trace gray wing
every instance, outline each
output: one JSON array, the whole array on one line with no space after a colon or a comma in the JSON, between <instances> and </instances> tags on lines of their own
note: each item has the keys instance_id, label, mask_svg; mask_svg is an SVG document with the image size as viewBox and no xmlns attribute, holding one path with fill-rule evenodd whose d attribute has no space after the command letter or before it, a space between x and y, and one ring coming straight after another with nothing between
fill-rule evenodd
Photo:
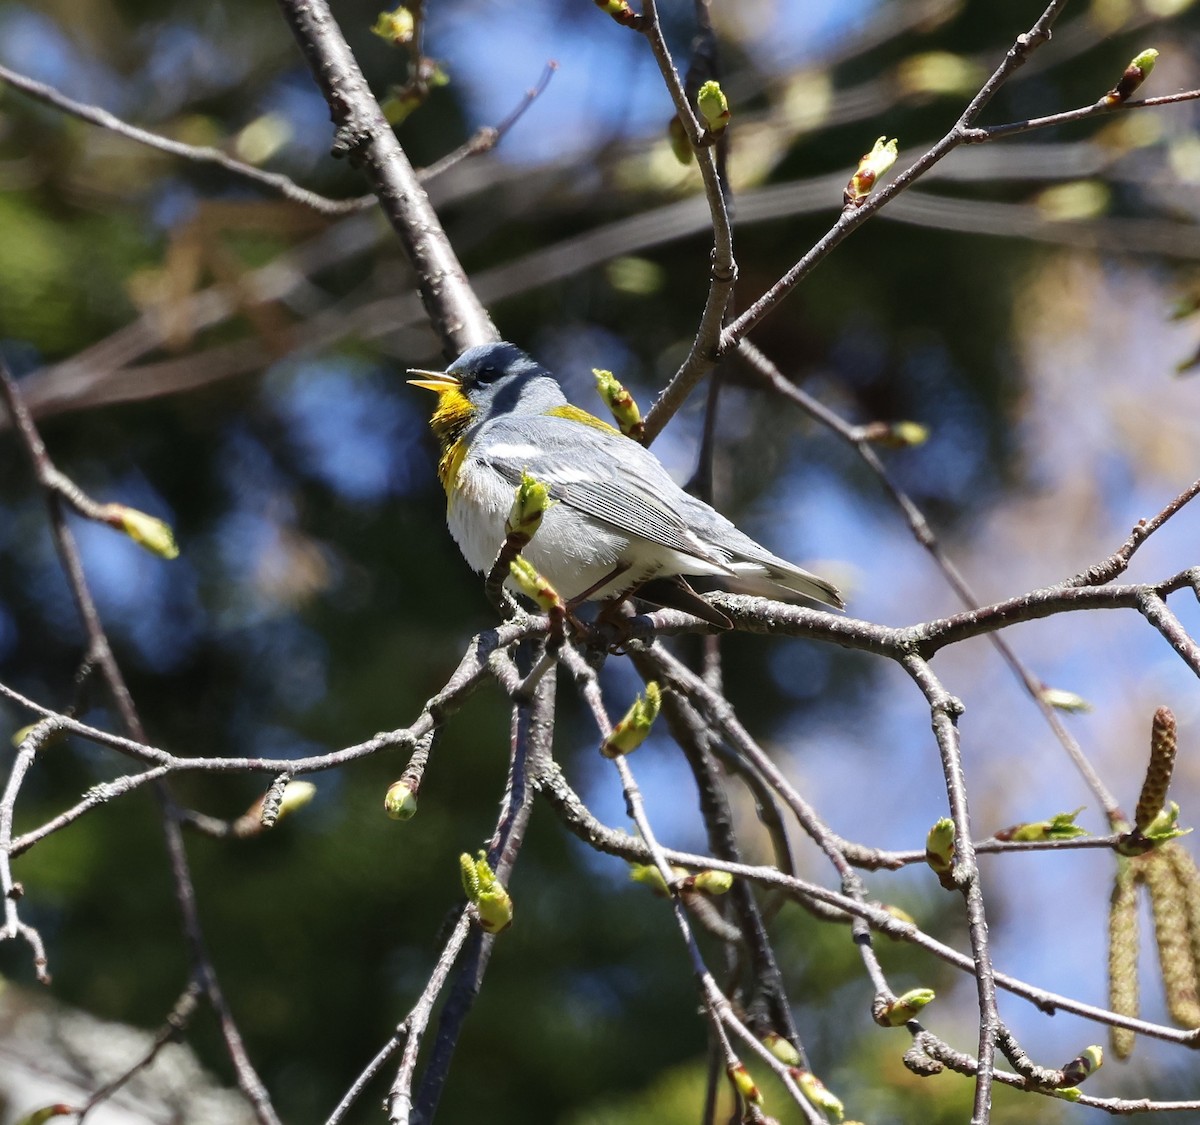
<instances>
[{"instance_id":1,"label":"gray wing","mask_svg":"<svg viewBox=\"0 0 1200 1125\"><path fill-rule=\"evenodd\" d=\"M533 418L497 419L476 437L486 437L485 446L495 448L504 455L484 459L516 487L523 470L549 486L551 498L625 532L700 560L731 574L724 560L714 555L689 529L679 510L699 503L676 484L655 457L638 443L620 434L589 430L587 444L580 443L579 423L544 415Z\"/></svg>"},{"instance_id":2,"label":"gray wing","mask_svg":"<svg viewBox=\"0 0 1200 1125\"><path fill-rule=\"evenodd\" d=\"M713 508L682 490L648 450L620 433L592 430L586 442L580 441L579 422L544 415L497 419L486 424L487 445L498 453L487 461L493 469L516 487L524 470L547 485L554 500L625 533L667 548L704 563L711 572L734 576L748 585L755 581L755 572L768 583L841 609L844 601L833 584L777 556L739 530ZM693 534L692 527L702 528L708 542ZM754 591L777 597L770 586ZM711 538L720 539L721 549L710 547Z\"/></svg>"}]
</instances>

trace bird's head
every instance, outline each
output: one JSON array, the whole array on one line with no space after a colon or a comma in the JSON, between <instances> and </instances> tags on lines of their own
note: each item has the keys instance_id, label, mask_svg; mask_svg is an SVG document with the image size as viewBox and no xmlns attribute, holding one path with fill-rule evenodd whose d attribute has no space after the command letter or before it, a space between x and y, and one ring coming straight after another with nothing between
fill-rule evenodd
<instances>
[{"instance_id":1,"label":"bird's head","mask_svg":"<svg viewBox=\"0 0 1200 1125\"><path fill-rule=\"evenodd\" d=\"M409 383L435 392L439 396L431 421L432 428L443 444L452 443L470 426L502 414L542 413L566 401L558 384L547 370L512 343L492 343L474 347L466 351L444 372L409 370Z\"/></svg>"}]
</instances>

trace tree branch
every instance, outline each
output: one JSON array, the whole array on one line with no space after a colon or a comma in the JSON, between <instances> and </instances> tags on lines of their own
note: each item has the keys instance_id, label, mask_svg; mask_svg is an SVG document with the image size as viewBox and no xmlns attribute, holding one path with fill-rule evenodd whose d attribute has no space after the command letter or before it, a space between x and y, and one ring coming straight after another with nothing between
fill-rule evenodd
<instances>
[{"instance_id":1,"label":"tree branch","mask_svg":"<svg viewBox=\"0 0 1200 1125\"><path fill-rule=\"evenodd\" d=\"M415 173L384 116L325 0L279 0L279 5L329 106L337 130L333 153L346 156L365 173L415 272L424 308L449 360L473 345L499 340L499 335L472 288Z\"/></svg>"}]
</instances>

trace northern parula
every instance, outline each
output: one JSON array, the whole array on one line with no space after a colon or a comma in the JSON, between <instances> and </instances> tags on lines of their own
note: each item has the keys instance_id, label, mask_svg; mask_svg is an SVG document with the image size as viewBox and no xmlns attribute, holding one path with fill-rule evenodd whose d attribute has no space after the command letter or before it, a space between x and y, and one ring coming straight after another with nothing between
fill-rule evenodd
<instances>
[{"instance_id":1,"label":"northern parula","mask_svg":"<svg viewBox=\"0 0 1200 1125\"><path fill-rule=\"evenodd\" d=\"M604 421L569 403L553 374L511 343L493 343L467 349L445 372L413 370L409 382L439 395L430 424L442 450L437 471L446 493L448 527L470 566L487 574L506 538L505 522L524 471L548 487L551 500L539 529L521 553L569 604L632 594L651 603L682 608L726 628L730 620L693 591L682 576L716 576L734 580L739 587L766 596L779 596L781 589L841 608L843 598L831 583L782 559L744 534L711 506L683 491L651 452Z\"/></svg>"}]
</instances>

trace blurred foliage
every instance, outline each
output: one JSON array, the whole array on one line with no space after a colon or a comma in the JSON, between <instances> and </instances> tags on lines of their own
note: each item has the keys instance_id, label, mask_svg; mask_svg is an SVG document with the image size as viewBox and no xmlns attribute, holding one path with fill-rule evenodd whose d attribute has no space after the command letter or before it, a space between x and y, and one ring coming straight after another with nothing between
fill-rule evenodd
<instances>
[{"instance_id":1,"label":"blurred foliage","mask_svg":"<svg viewBox=\"0 0 1200 1125\"><path fill-rule=\"evenodd\" d=\"M8 361L24 375L55 461L98 500L119 500L168 519L184 553L172 564L146 558L107 529L74 525L120 660L154 742L180 753L290 755L336 748L410 722L493 612L446 534L423 411L399 372L436 361L436 345L420 323L390 324L357 312L412 290L396 241L376 216L319 221L218 171L147 151L6 91L0 101L0 328ZM412 822L385 818L382 797L405 763L393 752L317 777L317 801L274 831L252 841L189 839L204 925L238 1024L285 1120L314 1120L327 1112L407 1011L433 964L446 918L460 900L456 861L491 832L506 765L509 717L497 690L482 689L439 741ZM690 974L664 904L627 883L623 865L593 857L539 806L512 883L518 921L501 939L441 1105L445 1121L612 1123L695 1121L703 1091L704 1031ZM1008 320L1012 291L1046 250L1033 243L879 222L851 238L756 335L757 344L850 418L919 418L935 439L894 459L899 478L946 528L1021 481L1009 424L1020 387ZM271 155L269 165L334 196L363 190L353 169L328 159L329 118L273 5L73 0L34 7L0 4L3 60L164 134ZM829 32L811 57L763 50L771 5L722 13L723 84L733 102L732 167L743 136L761 188L849 170L882 132L912 155L954 121L981 65L990 69L1038 5L924 5L934 17L874 38L870 28L918 7L892 0ZM696 174L668 162L665 99L646 72L644 45L587 5L548 5L526 84L564 41L592 40L611 73L631 75L628 96L663 104L658 132L621 119L598 121L582 146L523 167L499 155L466 161L432 186L453 242L473 275L694 194ZM18 861L26 917L46 935L57 996L110 1017L153 1028L181 988L186 968L153 799L143 790L49 838ZM707 237L699 231L663 242L612 245L611 262L524 285L529 262L488 298L502 331L554 367L585 406L590 367L611 367L647 406L690 340L706 290ZM904 1032L879 1032L849 933L784 906L774 925L814 1069L866 1121L962 1121L971 1088L963 1079L916 1080L899 1065ZM12 434L0 434L0 678L45 704L66 706L82 640L44 528L44 510ZM716 475L719 506L783 537L785 497L835 488L845 508L880 506L875 487L842 449L775 404L745 394L730 369ZM1087 104L1109 88L1145 37L1148 6L1083 5L1064 28L1065 57L1044 56L994 101L989 122ZM413 162L426 165L508 110L520 95L457 63L496 6L477 0L433 0L429 49L452 76L399 130ZM864 660L800 646L818 693L780 689L761 638L730 640L728 690L763 736L860 706L876 685ZM828 228L838 206L836 191L813 213L740 227L738 305L750 302ZM129 764L72 740L39 759L22 796L17 831L33 827ZM378 92L404 78L399 56L368 33L378 7L351 0L336 11ZM619 810L586 725L562 721L555 750L587 798ZM214 816L238 817L270 780L215 776L179 778L178 799ZM304 250L318 263L279 300L253 301L241 287L257 268ZM884 942L896 982L952 991L951 972ZM1187 12L1153 32L1164 58L1195 55L1196 18ZM1171 210L1149 186L1124 176L1109 206L1124 215ZM978 200L1025 202L1031 184L997 174L953 189ZM209 325L192 321L184 299L215 282L234 313ZM358 330L310 350L293 351L304 324L357 317ZM515 131L562 128L555 82ZM141 314L175 318L161 343L136 344L126 330ZM228 378L213 378L228 345L260 348L263 358ZM687 473L700 419L696 409L681 418L676 452ZM192 1035L218 1073L230 1077L211 1022ZM3 974L28 979L27 950L0 945ZM669 13L673 46L687 54L690 6ZM999 1092L997 1121L1028 1120L1025 1101ZM384 1083L375 1083L351 1120L376 1121ZM908 906L936 933L940 897ZM111 725L105 698L91 693L82 714ZM672 842L698 844L695 825L679 821ZM826 533L792 548L837 552ZM1084 138L1095 123L1027 144ZM1038 1102L1039 1121L1058 1121L1055 1104ZM166 370L186 375L170 394ZM11 730L28 719L6 708Z\"/></svg>"}]
</instances>

